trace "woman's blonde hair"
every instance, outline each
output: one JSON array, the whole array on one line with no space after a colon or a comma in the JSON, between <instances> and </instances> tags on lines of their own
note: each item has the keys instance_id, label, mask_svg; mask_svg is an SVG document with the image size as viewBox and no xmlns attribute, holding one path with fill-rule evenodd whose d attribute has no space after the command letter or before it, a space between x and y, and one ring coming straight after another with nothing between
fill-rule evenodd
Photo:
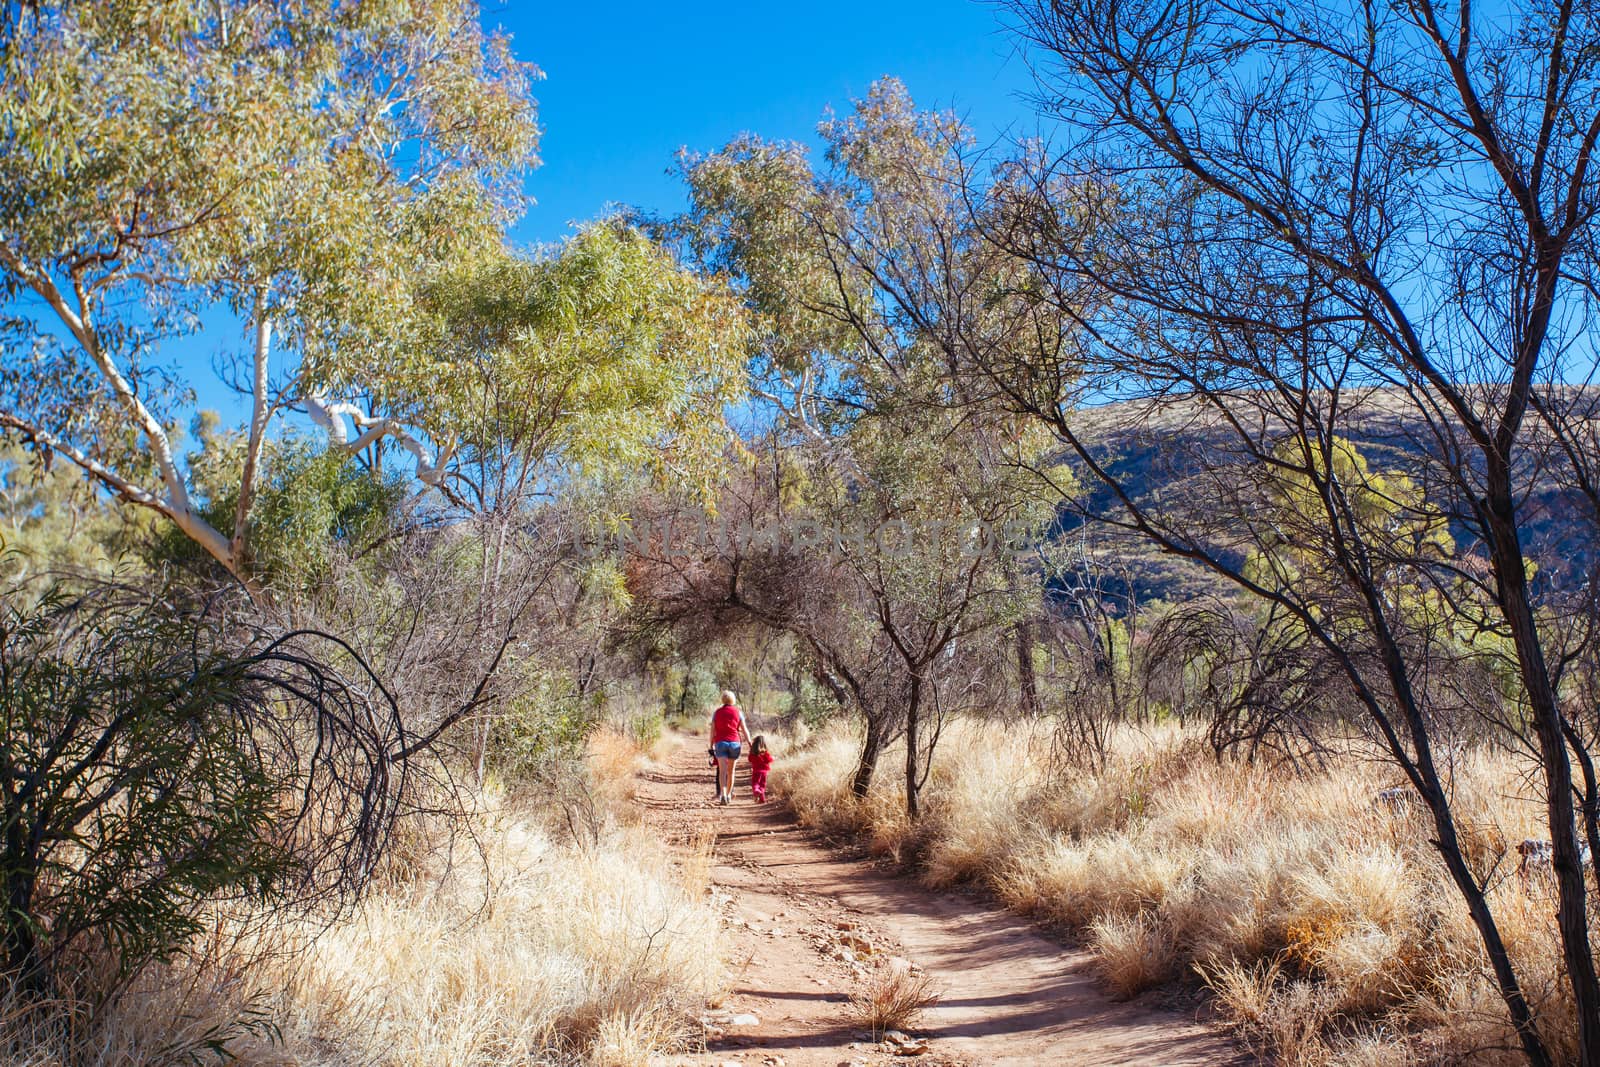
<instances>
[{"instance_id":1,"label":"woman's blonde hair","mask_svg":"<svg viewBox=\"0 0 1600 1067\"><path fill-rule=\"evenodd\" d=\"M735 694L732 690L724 689L721 693L721 700L724 705L736 705L737 702Z\"/></svg>"}]
</instances>

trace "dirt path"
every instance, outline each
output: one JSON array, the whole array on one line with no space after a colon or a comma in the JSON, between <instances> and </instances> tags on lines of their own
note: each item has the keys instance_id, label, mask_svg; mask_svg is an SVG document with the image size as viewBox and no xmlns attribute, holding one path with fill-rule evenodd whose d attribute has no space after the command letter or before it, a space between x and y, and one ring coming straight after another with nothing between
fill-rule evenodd
<instances>
[{"instance_id":1,"label":"dirt path","mask_svg":"<svg viewBox=\"0 0 1600 1067\"><path fill-rule=\"evenodd\" d=\"M713 804L710 773L698 744L689 742L644 777L638 794L649 824L665 837L684 846L714 831L713 891L725 917L724 953L734 972L731 998L707 1019L707 1051L680 1063L780 1067L825 1067L905 1062L874 1041L850 1012L849 997L873 962L900 956L932 976L944 995L914 1028L930 1047L916 1062L967 1067L1048 1064L1214 1065L1248 1063L1225 1037L1185 1013L1142 1002L1112 1002L1094 983L1087 955L1047 940L1026 921L978 900L930 891L833 850L796 825L783 806L752 804L742 762L732 808ZM862 959L850 944L871 946Z\"/></svg>"}]
</instances>

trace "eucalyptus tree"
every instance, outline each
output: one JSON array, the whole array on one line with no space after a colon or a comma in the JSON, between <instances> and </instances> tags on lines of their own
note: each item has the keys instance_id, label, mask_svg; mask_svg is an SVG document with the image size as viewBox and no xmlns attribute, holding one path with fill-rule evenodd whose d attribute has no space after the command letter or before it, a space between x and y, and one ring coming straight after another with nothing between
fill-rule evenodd
<instances>
[{"instance_id":1,"label":"eucalyptus tree","mask_svg":"<svg viewBox=\"0 0 1600 1067\"><path fill-rule=\"evenodd\" d=\"M719 476L729 436L723 409L744 395L746 313L724 286L685 267L668 250L620 221L593 224L558 247L537 255L502 253L440 273L428 282L420 302L431 316L423 346L433 362L430 378L396 386L387 399L390 419L431 440L445 442L431 480L454 516L472 527L480 575L469 624L485 649L503 648L514 636L524 641L562 574L603 568L606 562L582 558L575 550L585 531L572 528L579 519L558 498L583 499L594 505L589 522L602 522L609 509L594 487L641 475L704 497ZM344 418L351 406L331 403L316 410L336 441L347 440ZM492 729L492 716L479 718L474 760L481 778ZM363 427L357 411L355 445L382 438L379 430ZM579 595L603 581L574 580Z\"/></svg>"},{"instance_id":2,"label":"eucalyptus tree","mask_svg":"<svg viewBox=\"0 0 1600 1067\"><path fill-rule=\"evenodd\" d=\"M1048 436L995 403L993 390L955 355L976 336L998 347L1022 333L1033 343L1071 328L1048 307L1013 296L1023 262L996 250L973 219L968 200L990 177L973 172L970 133L952 114L917 110L901 83L885 79L845 116L821 123L825 167L816 171L803 147L744 136L714 154L684 161L691 211L667 227L703 265L727 275L752 309L756 331L755 390L771 413L802 443L799 462L810 466L801 512L826 531L838 566L831 572L856 592L848 598L877 638L860 644L869 663L881 645L900 681L861 707L868 725L855 788L863 793L882 744L898 733L906 739L905 803L913 816L937 731L922 735L923 716L951 702L955 680L972 672L950 669L957 649L992 642L1026 617L1017 607L1038 589L1020 570L1018 546L1049 516L1041 450ZM1031 648L1023 647L1019 666L1031 666Z\"/></svg>"},{"instance_id":3,"label":"eucalyptus tree","mask_svg":"<svg viewBox=\"0 0 1600 1067\"><path fill-rule=\"evenodd\" d=\"M73 462L122 500L161 513L235 576L249 580L246 534L270 417L286 405L371 399L381 406L395 390L419 391L433 374L429 359L410 344L419 316L414 279L495 242L520 201L520 172L533 162L539 133L529 87L537 71L513 58L506 38L485 31L473 0L425 0L409 4L256 3L245 0L101 0L9 5L0 14L0 276L11 345L0 363L0 423L40 451ZM176 412L190 389L157 361L160 340L192 329L206 313L236 316L249 339L242 384L252 399L232 516L213 524L199 513L174 444ZM428 441L379 411L349 408L363 430L345 449L385 435L411 453L419 480L438 480L438 458Z\"/></svg>"},{"instance_id":4,"label":"eucalyptus tree","mask_svg":"<svg viewBox=\"0 0 1600 1067\"><path fill-rule=\"evenodd\" d=\"M1204 424L1215 442L1205 449L1167 448L1195 491L1186 499L1144 497L1113 469L1109 446L1083 434L1049 349L1019 361L975 360L990 381L1059 436L1091 479L1109 488L1100 518L1135 531L1295 620L1338 666L1350 695L1428 808L1443 861L1475 924L1526 1059L1550 1064L1555 1054L1489 902L1491 871L1475 870L1463 854L1452 810L1434 679L1459 633L1482 634L1508 690L1485 709L1536 767L1552 848L1563 965L1577 1013L1579 1062L1600 1065L1600 1002L1581 838L1600 862L1593 755L1597 724L1576 683L1595 657L1594 562L1579 539L1560 541L1540 517L1554 508L1595 529L1593 301L1600 275L1595 217L1600 191L1591 166L1600 131L1600 24L1593 6L1544 0L1512 8L1364 0L1302 3L1019 0L1013 7L1039 73L1042 103L1080 138L1060 158L1035 158L990 229L997 246L1034 264L1041 299L1084 320L1070 364L1097 398L1123 398L1131 435ZM1385 473L1351 461L1339 442L1363 423L1408 449L1416 492L1397 492ZM1263 496L1298 500L1299 522L1277 529ZM1286 529L1302 548L1263 570L1256 549L1281 543ZM1450 530L1453 550L1428 532ZM1407 522L1380 521L1396 508Z\"/></svg>"},{"instance_id":5,"label":"eucalyptus tree","mask_svg":"<svg viewBox=\"0 0 1600 1067\"><path fill-rule=\"evenodd\" d=\"M528 500L551 494L568 474L599 479L642 470L706 493L715 480L728 435L723 409L745 395L747 315L727 286L682 264L669 250L619 219L590 224L559 246L531 255L502 252L459 264L428 279L420 303L431 316L424 344L432 374L394 384L386 401L395 418L433 439L450 442L450 459L437 467L436 486L458 507L473 514L513 511ZM336 435L346 408L327 404L319 410Z\"/></svg>"}]
</instances>

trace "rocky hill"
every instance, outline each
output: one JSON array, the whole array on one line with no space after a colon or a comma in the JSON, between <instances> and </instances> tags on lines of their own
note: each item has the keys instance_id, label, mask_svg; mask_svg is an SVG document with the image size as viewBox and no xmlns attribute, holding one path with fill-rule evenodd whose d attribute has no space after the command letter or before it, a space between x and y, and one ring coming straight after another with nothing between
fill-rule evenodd
<instances>
[{"instance_id":1,"label":"rocky hill","mask_svg":"<svg viewBox=\"0 0 1600 1067\"><path fill-rule=\"evenodd\" d=\"M1191 517L1208 509L1215 514L1207 541L1235 561L1244 547L1231 541L1227 518L1248 503L1219 496L1219 469L1240 471L1254 463L1242 447L1239 430L1225 422L1218 411L1191 398L1178 398L1159 403L1123 402L1079 409L1073 424L1104 470L1140 504L1158 510L1180 508ZM1220 578L1188 560L1162 553L1145 537L1090 518L1124 516L1115 493L1070 455L1064 460L1079 472L1080 497L1059 515L1055 536L1076 542L1093 553L1114 589L1129 587L1141 599L1179 601L1227 588ZM1585 500L1569 486L1568 466L1541 427L1533 433L1518 465L1525 554L1538 564L1539 581L1567 585L1586 582L1600 562L1596 520ZM1404 473L1427 492L1429 500L1449 507L1449 487L1441 475L1439 436L1419 420L1407 398L1393 391L1373 390L1354 398L1341 420L1341 428L1376 471ZM1232 412L1255 440L1274 441L1290 433L1281 421L1264 416L1248 396ZM1452 522L1458 553L1470 555L1481 551L1466 523ZM1600 417L1600 391L1587 390L1579 399Z\"/></svg>"}]
</instances>

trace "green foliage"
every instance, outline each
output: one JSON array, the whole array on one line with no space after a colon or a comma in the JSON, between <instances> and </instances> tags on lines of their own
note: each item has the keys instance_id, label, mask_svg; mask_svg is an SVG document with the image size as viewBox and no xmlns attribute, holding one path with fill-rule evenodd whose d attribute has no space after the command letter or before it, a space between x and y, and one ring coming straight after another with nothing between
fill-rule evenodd
<instances>
[{"instance_id":1,"label":"green foliage","mask_svg":"<svg viewBox=\"0 0 1600 1067\"><path fill-rule=\"evenodd\" d=\"M1445 510L1428 500L1422 488L1404 473L1376 471L1353 442L1335 436L1328 450L1310 439L1289 439L1278 446L1266 480L1266 517L1271 529L1244 563L1243 576L1272 590L1324 591L1307 597L1309 611L1334 632L1357 638L1370 626L1366 605L1351 599L1338 576L1325 573L1335 538L1362 545L1372 581L1388 600L1391 624L1434 644L1437 655L1479 657L1486 666L1511 647L1497 636L1490 605L1454 565L1456 547ZM1507 675L1505 682L1513 689L1519 684Z\"/></svg>"},{"instance_id":2,"label":"green foliage","mask_svg":"<svg viewBox=\"0 0 1600 1067\"><path fill-rule=\"evenodd\" d=\"M810 729L817 730L842 712L842 708L832 694L808 675L802 674L799 679L799 690L793 696L788 712Z\"/></svg>"},{"instance_id":3,"label":"green foliage","mask_svg":"<svg viewBox=\"0 0 1600 1067\"><path fill-rule=\"evenodd\" d=\"M0 845L0 879L8 903L0 924L6 967L35 987L76 953L106 947L125 969L168 954L201 929L199 907L221 893L268 894L292 866L283 828L285 795L297 772L267 763L251 710L260 698L252 660L231 655L159 605L71 598L49 591L30 608L14 590L0 601L0 778L4 833Z\"/></svg>"},{"instance_id":4,"label":"green foliage","mask_svg":"<svg viewBox=\"0 0 1600 1067\"><path fill-rule=\"evenodd\" d=\"M1484 721L1519 724L1526 713L1524 689L1512 641L1483 585L1471 576L1473 564L1460 561L1447 512L1405 473L1374 470L1358 447L1339 436L1327 448L1302 437L1280 442L1265 470L1265 506L1259 518L1267 524L1240 573L1273 593L1288 593L1303 603L1314 622L1349 650L1373 647L1372 611L1342 575L1328 572L1336 538L1359 547L1371 587L1383 598L1385 624L1401 648L1429 669L1416 683L1418 693L1452 714L1458 730L1480 730ZM1292 613L1264 609L1261 616L1270 642L1286 647L1307 646L1301 659L1313 656L1310 626ZM1301 701L1308 709L1328 694L1307 692Z\"/></svg>"},{"instance_id":5,"label":"green foliage","mask_svg":"<svg viewBox=\"0 0 1600 1067\"><path fill-rule=\"evenodd\" d=\"M780 372L803 373L819 352L858 353L862 343L845 318L825 312L837 304L839 279L808 219L824 204L804 146L743 135L712 156L686 156L680 161L690 198L690 213L663 228L667 233L683 241L696 261L735 280L759 327L758 347L767 362ZM855 295L865 298L858 285Z\"/></svg>"},{"instance_id":6,"label":"green foliage","mask_svg":"<svg viewBox=\"0 0 1600 1067\"><path fill-rule=\"evenodd\" d=\"M713 664L697 658L689 666L682 680L676 704L680 717L690 723L697 723L704 719L707 710L716 707L720 702L721 685L717 668Z\"/></svg>"},{"instance_id":7,"label":"green foliage","mask_svg":"<svg viewBox=\"0 0 1600 1067\"><path fill-rule=\"evenodd\" d=\"M628 734L640 748L647 750L662 738L667 722L659 709L651 709L637 713L629 718L627 725Z\"/></svg>"},{"instance_id":8,"label":"green foliage","mask_svg":"<svg viewBox=\"0 0 1600 1067\"><path fill-rule=\"evenodd\" d=\"M328 572L331 546L338 544L355 554L389 529L406 491L398 481L363 469L342 455L292 441L275 446L269 480L262 486L250 525L250 546L257 569L268 575L275 586L310 588Z\"/></svg>"},{"instance_id":9,"label":"green foliage","mask_svg":"<svg viewBox=\"0 0 1600 1067\"><path fill-rule=\"evenodd\" d=\"M986 227L1005 224L1012 199L1023 194L1001 173L982 176L971 165L972 134L952 112L918 109L900 81L884 77L842 117L830 115L819 127L825 166L814 169L803 146L742 136L715 153L682 161L691 208L661 229L681 241L695 261L730 278L753 311L762 358L756 367L768 394L793 413L826 430L896 407L961 409L964 414L996 419L999 408L978 398L989 390L963 378L969 355L1008 365L1048 350L1058 357L1053 380L1069 383L1077 370L1061 358L1077 328L1072 316L1041 301L1038 275L1024 259L1004 253L983 235ZM1044 447L1045 434L1027 420L1008 418L1004 434L1029 459ZM1070 189L1062 189L1063 204L1075 203Z\"/></svg>"},{"instance_id":10,"label":"green foliage","mask_svg":"<svg viewBox=\"0 0 1600 1067\"><path fill-rule=\"evenodd\" d=\"M671 228L701 262L735 279L762 331L773 393L794 396L786 413L830 434L837 448L817 465L795 470L804 460L786 460L785 504L823 510L832 528L859 544L875 544L870 568L884 576L889 597L911 603L938 599L973 553L972 529L1021 540L1051 516L1043 474L1062 477L1046 458L1047 434L970 394L954 367L953 343L1005 348L1017 337L1070 328L1042 322L1017 295L1027 272L1020 262L997 254L980 239L967 197L981 194L964 158L973 138L953 113L917 109L902 83L886 77L847 113L820 124L826 171L814 173L801 147L742 137L717 153L685 162L691 210ZM987 294L955 306L946 301L950 291ZM884 544L908 529L916 544Z\"/></svg>"},{"instance_id":11,"label":"green foliage","mask_svg":"<svg viewBox=\"0 0 1600 1067\"><path fill-rule=\"evenodd\" d=\"M77 463L124 500L164 513L234 575L248 576L232 517L204 518L192 507L170 437L194 390L159 363L160 340L199 329L203 316L241 319L252 342L242 379L253 384L260 432L273 410L326 392L375 400L428 381L432 372L418 282L447 264L496 246L522 201L521 171L534 162L539 132L529 88L538 71L512 58L506 38L485 32L475 0L415 0L405 3L256 3L249 0L93 0L19 5L0 13L0 285L17 343L0 352L0 424L26 432L36 447ZM247 460L235 476L250 503Z\"/></svg>"},{"instance_id":12,"label":"green foliage","mask_svg":"<svg viewBox=\"0 0 1600 1067\"><path fill-rule=\"evenodd\" d=\"M668 251L638 231L615 221L593 224L552 251L531 257L507 252L479 255L434 278L427 286L426 304L435 319L426 345L433 358L415 374L390 377L388 408L440 441L451 442L469 463L496 457L513 472L542 487L581 471L600 480L644 468L708 492L729 442L723 407L743 397L747 338L746 313L726 287L681 266Z\"/></svg>"},{"instance_id":13,"label":"green foliage","mask_svg":"<svg viewBox=\"0 0 1600 1067\"><path fill-rule=\"evenodd\" d=\"M1456 551L1446 515L1429 505L1421 489L1403 473L1374 471L1360 450L1347 439L1335 437L1329 449L1308 438L1291 439L1277 446L1267 480L1267 502L1275 534L1250 560L1245 573L1271 586L1285 587L1305 579L1327 564L1323 543L1341 531L1370 545L1376 565L1389 564L1392 572L1413 571L1419 563L1448 559ZM1380 581L1399 578L1399 574L1378 575Z\"/></svg>"},{"instance_id":14,"label":"green foliage","mask_svg":"<svg viewBox=\"0 0 1600 1067\"><path fill-rule=\"evenodd\" d=\"M515 695L503 704L499 714L492 720L487 756L490 767L505 780L515 782L540 781L551 769L580 758L584 750L585 740L599 717L595 701L580 694L572 679L560 673L531 670L514 685Z\"/></svg>"},{"instance_id":15,"label":"green foliage","mask_svg":"<svg viewBox=\"0 0 1600 1067\"><path fill-rule=\"evenodd\" d=\"M133 533L126 519L77 468L60 461L47 466L10 440L0 436L0 563L0 579L15 581L27 575L60 568L105 573L128 570L134 565L127 553Z\"/></svg>"},{"instance_id":16,"label":"green foliage","mask_svg":"<svg viewBox=\"0 0 1600 1067\"><path fill-rule=\"evenodd\" d=\"M310 591L328 575L336 548L354 556L391 529L406 494L399 478L367 470L342 452L324 448L306 439L292 437L266 443L251 516L246 532L248 572L265 586L284 592ZM214 416L204 412L196 422L196 435L202 448L191 455L192 476L201 500L200 513L215 524L232 523L238 499L238 454L244 446L241 433L218 430ZM153 566L165 561L197 562L205 557L198 547L177 529L165 523L147 550Z\"/></svg>"},{"instance_id":17,"label":"green foliage","mask_svg":"<svg viewBox=\"0 0 1600 1067\"><path fill-rule=\"evenodd\" d=\"M431 0L402 4L257 4L236 0L104 0L98 3L31 3L11 17L0 53L0 189L4 189L4 244L22 260L44 265L77 248L115 247L119 253L92 268L132 285L166 315L218 294L243 311L263 285L287 339L312 356L315 377L360 352L350 341L381 339L405 308L406 272L424 255L484 233L484 224L516 203L518 170L532 160L538 133L528 92L533 70L511 59L505 39L486 35L471 0ZM135 283L131 273L159 264L159 273Z\"/></svg>"},{"instance_id":18,"label":"green foliage","mask_svg":"<svg viewBox=\"0 0 1600 1067\"><path fill-rule=\"evenodd\" d=\"M1019 417L969 370L975 356L1007 364L1047 350L1069 353L1077 326L1071 311L1043 302L1035 268L984 236L1016 193L1002 176L977 174L969 157L974 139L955 114L917 109L902 83L886 77L845 115L822 122L823 166L814 168L803 147L742 136L715 154L683 161L691 209L664 227L701 264L730 278L756 321L760 394L780 418L770 470L764 459L752 480L773 485L778 521L790 532L811 526L829 543L800 545L774 568L811 567L805 589L788 591L759 614L805 640L869 722L856 789L863 793L884 738L902 730L908 738L907 801L910 811L937 732L919 739L919 722L931 709L984 704L984 644L1021 619L1039 595L1018 556L1052 517L1050 502L1069 482L1051 460L1049 436L1041 425ZM1070 381L1076 370L1059 359L1053 381Z\"/></svg>"}]
</instances>

